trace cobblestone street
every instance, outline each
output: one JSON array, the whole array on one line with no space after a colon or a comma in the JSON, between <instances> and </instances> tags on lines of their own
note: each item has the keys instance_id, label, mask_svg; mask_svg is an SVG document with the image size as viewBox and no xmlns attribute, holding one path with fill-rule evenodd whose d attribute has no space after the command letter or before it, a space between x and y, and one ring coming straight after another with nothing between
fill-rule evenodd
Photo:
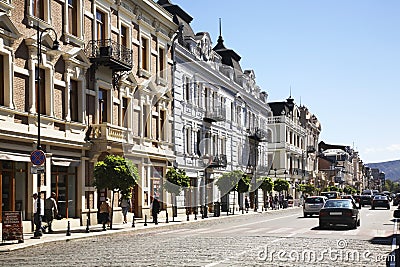
<instances>
[{"instance_id":1,"label":"cobblestone street","mask_svg":"<svg viewBox=\"0 0 400 267\"><path fill-rule=\"evenodd\" d=\"M332 236L330 231L325 233L326 238L317 235L313 236L296 236L300 233L305 234L309 227L297 228L296 232L279 223L289 216L296 215L295 210L272 215L254 215L226 218L222 220L206 220L191 224L181 225L175 225L171 224L167 227L156 229L148 229L138 232L128 232L71 241L51 243L1 254L0 266L26 266L30 265L51 266L244 266L354 266L386 266L386 258L391 253L390 238L374 242L370 240L361 240L356 236L349 235L343 238L347 232L337 231L336 236ZM271 230L258 226L267 221Z\"/></svg>"}]
</instances>

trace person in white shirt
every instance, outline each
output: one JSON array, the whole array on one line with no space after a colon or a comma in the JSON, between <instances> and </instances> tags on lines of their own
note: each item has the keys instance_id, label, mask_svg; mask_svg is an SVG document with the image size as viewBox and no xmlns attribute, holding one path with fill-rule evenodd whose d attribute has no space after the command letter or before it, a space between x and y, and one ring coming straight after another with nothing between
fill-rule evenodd
<instances>
[{"instance_id":1,"label":"person in white shirt","mask_svg":"<svg viewBox=\"0 0 400 267\"><path fill-rule=\"evenodd\" d=\"M33 205L34 221L36 228L35 232L40 233L41 233L42 228L41 226L42 218L44 215L44 202L42 199L40 202L40 215L38 212L38 200L39 198L37 193L34 193L33 195L34 201Z\"/></svg>"}]
</instances>

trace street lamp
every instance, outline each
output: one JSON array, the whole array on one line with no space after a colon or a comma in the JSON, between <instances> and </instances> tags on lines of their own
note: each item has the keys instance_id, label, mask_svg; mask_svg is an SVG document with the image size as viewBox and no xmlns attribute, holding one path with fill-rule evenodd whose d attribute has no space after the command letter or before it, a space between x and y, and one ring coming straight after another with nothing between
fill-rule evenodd
<instances>
[{"instance_id":1,"label":"street lamp","mask_svg":"<svg viewBox=\"0 0 400 267\"><path fill-rule=\"evenodd\" d=\"M42 63L42 38L44 33L50 31L54 32L55 38L51 50L59 50L59 44L57 34L53 28L45 28L42 32L37 24L37 46L38 44L37 53L37 58L38 62L37 67L37 88L38 88L36 97L37 101L37 123L38 127L37 142L37 150L42 150L41 143L40 121L41 105L41 90L40 83L41 79L40 74L40 67ZM41 192L40 188L41 184L41 171L37 171L37 176L38 197L37 206L37 210L38 218L36 222L36 228L34 233L34 237L39 239L42 234L41 229L42 218L40 217L41 212Z\"/></svg>"},{"instance_id":2,"label":"street lamp","mask_svg":"<svg viewBox=\"0 0 400 267\"><path fill-rule=\"evenodd\" d=\"M204 172L204 201L203 214L203 218L208 218L208 213L207 215L208 210L207 195L207 181L208 169L210 162L210 158L209 156L205 156L203 159L203 163L205 167Z\"/></svg>"}]
</instances>

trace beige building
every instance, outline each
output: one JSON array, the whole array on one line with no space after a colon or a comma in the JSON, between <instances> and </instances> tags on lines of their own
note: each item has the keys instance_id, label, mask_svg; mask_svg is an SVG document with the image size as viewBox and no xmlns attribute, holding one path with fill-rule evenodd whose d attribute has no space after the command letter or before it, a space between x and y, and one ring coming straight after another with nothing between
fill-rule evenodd
<instances>
[{"instance_id":1,"label":"beige building","mask_svg":"<svg viewBox=\"0 0 400 267\"><path fill-rule=\"evenodd\" d=\"M30 221L32 214L32 193L40 191L44 199L52 191L56 192L60 213L63 217L85 222L87 215L95 222L98 204L110 192L97 192L92 185L94 164L108 154L120 154L132 159L138 168L141 179L134 191L133 210L139 216L149 208L151 195L162 195L162 178L170 161L174 160L172 148L171 130L171 41L177 29L170 14L151 0L125 1L66 0L62 1L40 0L21 1L17 0L0 0L0 69L0 190L2 194L0 211L22 211L24 221ZM39 142L46 156L44 167L45 173L40 175L32 174L31 152L37 148ZM52 47L56 38L60 44L60 51L53 51Z\"/></svg>"}]
</instances>

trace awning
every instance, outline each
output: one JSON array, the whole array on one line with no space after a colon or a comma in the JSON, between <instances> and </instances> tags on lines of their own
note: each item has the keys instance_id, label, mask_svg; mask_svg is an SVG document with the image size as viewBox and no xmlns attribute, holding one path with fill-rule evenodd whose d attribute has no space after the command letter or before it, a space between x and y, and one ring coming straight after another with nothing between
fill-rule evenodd
<instances>
[{"instance_id":1,"label":"awning","mask_svg":"<svg viewBox=\"0 0 400 267\"><path fill-rule=\"evenodd\" d=\"M0 151L0 160L14 161L21 162L30 162L30 155L26 154L22 154L6 152Z\"/></svg>"},{"instance_id":2,"label":"awning","mask_svg":"<svg viewBox=\"0 0 400 267\"><path fill-rule=\"evenodd\" d=\"M80 165L81 161L81 160L70 159L66 158L62 158L52 157L52 165L56 166L71 167L76 167Z\"/></svg>"}]
</instances>

